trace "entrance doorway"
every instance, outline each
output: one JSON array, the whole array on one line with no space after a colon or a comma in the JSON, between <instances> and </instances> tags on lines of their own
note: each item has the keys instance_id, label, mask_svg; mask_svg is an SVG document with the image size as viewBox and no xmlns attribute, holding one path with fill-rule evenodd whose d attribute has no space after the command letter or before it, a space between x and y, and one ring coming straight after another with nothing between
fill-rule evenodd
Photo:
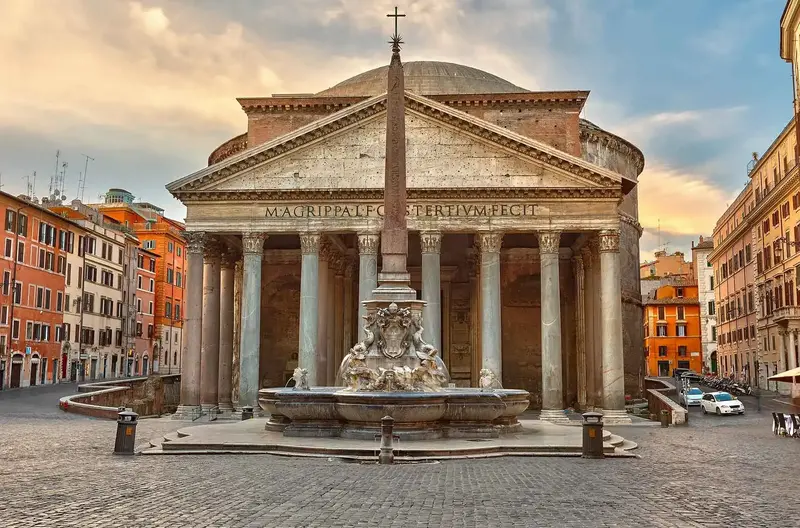
<instances>
[{"instance_id":1,"label":"entrance doorway","mask_svg":"<svg viewBox=\"0 0 800 528\"><path fill-rule=\"evenodd\" d=\"M712 373L717 374L718 370L717 361L717 353L716 351L711 354L711 369Z\"/></svg>"},{"instance_id":2,"label":"entrance doorway","mask_svg":"<svg viewBox=\"0 0 800 528\"><path fill-rule=\"evenodd\" d=\"M30 372L29 383L31 387L37 385L37 380L38 368L39 358L37 357L35 358L31 358L30 363Z\"/></svg>"},{"instance_id":3,"label":"entrance doorway","mask_svg":"<svg viewBox=\"0 0 800 528\"><path fill-rule=\"evenodd\" d=\"M678 368L689 369L690 367L690 362L688 361L678 361Z\"/></svg>"},{"instance_id":4,"label":"entrance doorway","mask_svg":"<svg viewBox=\"0 0 800 528\"><path fill-rule=\"evenodd\" d=\"M92 357L91 361L91 365L90 369L91 379L96 379L97 375L97 359Z\"/></svg>"},{"instance_id":5,"label":"entrance doorway","mask_svg":"<svg viewBox=\"0 0 800 528\"><path fill-rule=\"evenodd\" d=\"M4 360L0 360L0 390L4 390L6 383L5 384L6 377L6 361Z\"/></svg>"},{"instance_id":6,"label":"entrance doorway","mask_svg":"<svg viewBox=\"0 0 800 528\"><path fill-rule=\"evenodd\" d=\"M40 361L40 382L38 382L42 385L46 383L47 367L47 358L42 358Z\"/></svg>"},{"instance_id":7,"label":"entrance doorway","mask_svg":"<svg viewBox=\"0 0 800 528\"><path fill-rule=\"evenodd\" d=\"M52 382L53 384L57 383L58 379L59 360L55 359L53 363L52 372Z\"/></svg>"},{"instance_id":8,"label":"entrance doorway","mask_svg":"<svg viewBox=\"0 0 800 528\"><path fill-rule=\"evenodd\" d=\"M667 361L659 361L658 364L658 376L663 377L668 377L669 375L669 362Z\"/></svg>"},{"instance_id":9,"label":"entrance doorway","mask_svg":"<svg viewBox=\"0 0 800 528\"><path fill-rule=\"evenodd\" d=\"M116 355L112 355L111 364L111 376L116 378L117 374L117 357Z\"/></svg>"},{"instance_id":10,"label":"entrance doorway","mask_svg":"<svg viewBox=\"0 0 800 528\"><path fill-rule=\"evenodd\" d=\"M144 357L142 360L142 375L147 377L148 373L148 357Z\"/></svg>"},{"instance_id":11,"label":"entrance doorway","mask_svg":"<svg viewBox=\"0 0 800 528\"><path fill-rule=\"evenodd\" d=\"M11 372L9 387L12 388L16 388L20 387L23 367L23 356L18 354L12 357Z\"/></svg>"}]
</instances>

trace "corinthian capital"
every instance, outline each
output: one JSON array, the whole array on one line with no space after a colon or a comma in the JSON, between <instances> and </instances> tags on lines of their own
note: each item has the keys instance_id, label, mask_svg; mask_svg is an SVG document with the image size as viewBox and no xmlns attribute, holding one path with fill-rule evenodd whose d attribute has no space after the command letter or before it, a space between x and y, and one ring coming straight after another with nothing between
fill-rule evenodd
<instances>
[{"instance_id":1,"label":"corinthian capital","mask_svg":"<svg viewBox=\"0 0 800 528\"><path fill-rule=\"evenodd\" d=\"M203 254L205 242L206 242L206 232L199 232L187 231L183 233L187 243L187 254Z\"/></svg>"},{"instance_id":2,"label":"corinthian capital","mask_svg":"<svg viewBox=\"0 0 800 528\"><path fill-rule=\"evenodd\" d=\"M268 236L264 233L247 232L242 235L243 252L246 254L262 254L264 242Z\"/></svg>"},{"instance_id":3,"label":"corinthian capital","mask_svg":"<svg viewBox=\"0 0 800 528\"><path fill-rule=\"evenodd\" d=\"M301 250L301 254L305 255L308 254L318 254L320 250L320 235L312 233L301 233L300 236Z\"/></svg>"},{"instance_id":4,"label":"corinthian capital","mask_svg":"<svg viewBox=\"0 0 800 528\"><path fill-rule=\"evenodd\" d=\"M604 230L599 232L599 252L619 252L619 230Z\"/></svg>"},{"instance_id":5,"label":"corinthian capital","mask_svg":"<svg viewBox=\"0 0 800 528\"><path fill-rule=\"evenodd\" d=\"M477 243L482 253L499 253L502 245L503 233L491 232L489 233L479 233L477 236Z\"/></svg>"},{"instance_id":6,"label":"corinthian capital","mask_svg":"<svg viewBox=\"0 0 800 528\"><path fill-rule=\"evenodd\" d=\"M420 233L421 253L441 254L441 246L442 236L440 232L424 231Z\"/></svg>"},{"instance_id":7,"label":"corinthian capital","mask_svg":"<svg viewBox=\"0 0 800 528\"><path fill-rule=\"evenodd\" d=\"M537 233L539 245L539 254L558 254L560 245L560 237L561 233L557 231L545 231Z\"/></svg>"},{"instance_id":8,"label":"corinthian capital","mask_svg":"<svg viewBox=\"0 0 800 528\"><path fill-rule=\"evenodd\" d=\"M209 235L206 239L203 252L205 260L219 260L224 247L217 236Z\"/></svg>"},{"instance_id":9,"label":"corinthian capital","mask_svg":"<svg viewBox=\"0 0 800 528\"><path fill-rule=\"evenodd\" d=\"M378 251L380 236L376 233L359 233L358 238L359 254L366 255L377 255Z\"/></svg>"}]
</instances>

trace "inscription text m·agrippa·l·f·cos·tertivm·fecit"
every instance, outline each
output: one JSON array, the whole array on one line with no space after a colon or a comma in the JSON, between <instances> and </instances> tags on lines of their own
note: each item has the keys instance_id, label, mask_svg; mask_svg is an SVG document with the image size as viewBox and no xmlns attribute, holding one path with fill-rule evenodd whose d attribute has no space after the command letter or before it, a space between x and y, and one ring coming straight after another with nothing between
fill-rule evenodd
<instances>
[{"instance_id":1,"label":"inscription text m\u00b7agrippa\u00b7l\u00b7f\u00b7cos\u00b7tertivm\u00b7fecit","mask_svg":"<svg viewBox=\"0 0 800 528\"><path fill-rule=\"evenodd\" d=\"M536 216L538 205L526 203L494 203L481 205L471 204L408 204L406 208L406 215L418 217L513 217ZM283 205L267 206L265 214L266 218L338 218L383 217L384 204L299 204L297 205Z\"/></svg>"}]
</instances>

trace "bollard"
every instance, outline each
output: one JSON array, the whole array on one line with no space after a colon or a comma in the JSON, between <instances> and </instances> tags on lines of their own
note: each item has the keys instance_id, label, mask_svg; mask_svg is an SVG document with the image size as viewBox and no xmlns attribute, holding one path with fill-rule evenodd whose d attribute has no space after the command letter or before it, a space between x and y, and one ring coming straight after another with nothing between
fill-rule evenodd
<instances>
[{"instance_id":1,"label":"bollard","mask_svg":"<svg viewBox=\"0 0 800 528\"><path fill-rule=\"evenodd\" d=\"M603 447L603 414L595 412L587 412L582 415L583 419L583 433L582 458L597 459L604 458Z\"/></svg>"},{"instance_id":2,"label":"bollard","mask_svg":"<svg viewBox=\"0 0 800 528\"><path fill-rule=\"evenodd\" d=\"M381 419L381 439L379 459L379 464L393 464L394 455L393 452L393 428L394 420L391 416L386 416Z\"/></svg>"},{"instance_id":3,"label":"bollard","mask_svg":"<svg viewBox=\"0 0 800 528\"><path fill-rule=\"evenodd\" d=\"M666 410L661 410L660 413L660 418L661 426L665 428L669 427L671 420L671 415L670 411Z\"/></svg>"},{"instance_id":4,"label":"bollard","mask_svg":"<svg viewBox=\"0 0 800 528\"><path fill-rule=\"evenodd\" d=\"M244 420L252 419L254 415L254 408L251 406L243 406L242 409L241 418L244 422Z\"/></svg>"},{"instance_id":5,"label":"bollard","mask_svg":"<svg viewBox=\"0 0 800 528\"><path fill-rule=\"evenodd\" d=\"M134 455L136 427L138 422L138 414L134 412L124 410L118 413L116 439L115 443L114 454L127 455Z\"/></svg>"}]
</instances>

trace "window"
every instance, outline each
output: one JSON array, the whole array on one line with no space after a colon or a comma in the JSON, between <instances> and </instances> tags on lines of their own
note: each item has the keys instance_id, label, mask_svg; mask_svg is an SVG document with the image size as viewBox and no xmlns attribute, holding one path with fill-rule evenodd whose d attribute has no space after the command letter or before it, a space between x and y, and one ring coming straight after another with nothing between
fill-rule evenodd
<instances>
[{"instance_id":1,"label":"window","mask_svg":"<svg viewBox=\"0 0 800 528\"><path fill-rule=\"evenodd\" d=\"M5 226L6 231L14 232L16 224L16 212L10 209L6 209Z\"/></svg>"},{"instance_id":2,"label":"window","mask_svg":"<svg viewBox=\"0 0 800 528\"><path fill-rule=\"evenodd\" d=\"M678 346L678 356L680 357L684 357L688 355L687 352L687 347L685 346Z\"/></svg>"},{"instance_id":3,"label":"window","mask_svg":"<svg viewBox=\"0 0 800 528\"><path fill-rule=\"evenodd\" d=\"M788 201L781 206L781 215L783 218L787 218L789 216L790 212L790 206Z\"/></svg>"},{"instance_id":4,"label":"window","mask_svg":"<svg viewBox=\"0 0 800 528\"><path fill-rule=\"evenodd\" d=\"M676 335L679 337L686 337L687 335L687 326L682 324L678 324L676 328L677 330Z\"/></svg>"},{"instance_id":5,"label":"window","mask_svg":"<svg viewBox=\"0 0 800 528\"><path fill-rule=\"evenodd\" d=\"M66 269L66 285L71 285L71 264L67 262Z\"/></svg>"},{"instance_id":6,"label":"window","mask_svg":"<svg viewBox=\"0 0 800 528\"><path fill-rule=\"evenodd\" d=\"M105 270L101 270L101 281L103 285L108 286L113 288L114 284L114 275L112 272Z\"/></svg>"},{"instance_id":7,"label":"window","mask_svg":"<svg viewBox=\"0 0 800 528\"><path fill-rule=\"evenodd\" d=\"M172 312L172 304L170 301L166 301L165 308L165 317L170 318L171 318Z\"/></svg>"},{"instance_id":8,"label":"window","mask_svg":"<svg viewBox=\"0 0 800 528\"><path fill-rule=\"evenodd\" d=\"M658 353L659 357L666 357L667 355L667 347L665 346L659 346L658 349Z\"/></svg>"},{"instance_id":9,"label":"window","mask_svg":"<svg viewBox=\"0 0 800 528\"><path fill-rule=\"evenodd\" d=\"M16 258L17 262L24 262L24 258L25 246L24 242L20 241L18 241L17 246L17 253Z\"/></svg>"},{"instance_id":10,"label":"window","mask_svg":"<svg viewBox=\"0 0 800 528\"><path fill-rule=\"evenodd\" d=\"M169 241L171 242L168 242L168 252L171 253L173 252L174 246L173 242Z\"/></svg>"},{"instance_id":11,"label":"window","mask_svg":"<svg viewBox=\"0 0 800 528\"><path fill-rule=\"evenodd\" d=\"M38 308L43 308L44 304L44 288L40 287L36 287L36 300L35 307Z\"/></svg>"},{"instance_id":12,"label":"window","mask_svg":"<svg viewBox=\"0 0 800 528\"><path fill-rule=\"evenodd\" d=\"M659 324L658 326L657 324L657 331L656 335L659 337L665 337L668 335L667 332L667 325L663 324Z\"/></svg>"},{"instance_id":13,"label":"window","mask_svg":"<svg viewBox=\"0 0 800 528\"><path fill-rule=\"evenodd\" d=\"M64 297L63 311L68 312L70 311L70 295L66 294Z\"/></svg>"},{"instance_id":14,"label":"window","mask_svg":"<svg viewBox=\"0 0 800 528\"><path fill-rule=\"evenodd\" d=\"M177 272L176 275L176 286L178 287L182 287L182 276L181 272Z\"/></svg>"},{"instance_id":15,"label":"window","mask_svg":"<svg viewBox=\"0 0 800 528\"><path fill-rule=\"evenodd\" d=\"M744 327L743 332L744 336L744 340L749 340L749 329L748 327Z\"/></svg>"},{"instance_id":16,"label":"window","mask_svg":"<svg viewBox=\"0 0 800 528\"><path fill-rule=\"evenodd\" d=\"M19 339L20 329L20 320L16 319L12 321L12 339Z\"/></svg>"},{"instance_id":17,"label":"window","mask_svg":"<svg viewBox=\"0 0 800 528\"><path fill-rule=\"evenodd\" d=\"M86 265L85 272L85 279L88 281L93 282L97 282L97 268L93 266L89 265Z\"/></svg>"},{"instance_id":18,"label":"window","mask_svg":"<svg viewBox=\"0 0 800 528\"><path fill-rule=\"evenodd\" d=\"M11 279L11 275L10 271L6 270L3 274L2 294L4 295L8 295L10 290Z\"/></svg>"},{"instance_id":19,"label":"window","mask_svg":"<svg viewBox=\"0 0 800 528\"><path fill-rule=\"evenodd\" d=\"M154 279L151 278L149 281L149 290L150 292L154 292Z\"/></svg>"},{"instance_id":20,"label":"window","mask_svg":"<svg viewBox=\"0 0 800 528\"><path fill-rule=\"evenodd\" d=\"M19 212L18 219L19 221L17 227L17 234L23 237L27 237L27 228L28 224L27 220L28 220L27 216Z\"/></svg>"},{"instance_id":21,"label":"window","mask_svg":"<svg viewBox=\"0 0 800 528\"><path fill-rule=\"evenodd\" d=\"M754 300L754 295L752 290L750 290L747 295L748 303L748 311L751 312L755 311Z\"/></svg>"},{"instance_id":22,"label":"window","mask_svg":"<svg viewBox=\"0 0 800 528\"><path fill-rule=\"evenodd\" d=\"M5 325L9 324L8 323L9 310L9 306L7 305L3 305L0 309L0 324Z\"/></svg>"},{"instance_id":23,"label":"window","mask_svg":"<svg viewBox=\"0 0 800 528\"><path fill-rule=\"evenodd\" d=\"M153 313L153 301L149 301L148 306L148 314L152 315Z\"/></svg>"},{"instance_id":24,"label":"window","mask_svg":"<svg viewBox=\"0 0 800 528\"><path fill-rule=\"evenodd\" d=\"M757 272L759 275L764 272L763 271L763 264L762 253L758 251L757 256Z\"/></svg>"},{"instance_id":25,"label":"window","mask_svg":"<svg viewBox=\"0 0 800 528\"><path fill-rule=\"evenodd\" d=\"M12 239L8 238L5 239L4 252L4 256L8 258L12 258L13 248L13 243Z\"/></svg>"},{"instance_id":26,"label":"window","mask_svg":"<svg viewBox=\"0 0 800 528\"><path fill-rule=\"evenodd\" d=\"M173 284L173 276L174 270L170 267L167 268L166 280L168 284Z\"/></svg>"},{"instance_id":27,"label":"window","mask_svg":"<svg viewBox=\"0 0 800 528\"><path fill-rule=\"evenodd\" d=\"M13 298L14 296L13 302L18 305L21 304L22 283L17 281L14 285L14 292Z\"/></svg>"},{"instance_id":28,"label":"window","mask_svg":"<svg viewBox=\"0 0 800 528\"><path fill-rule=\"evenodd\" d=\"M137 309L137 313L141 313L142 311L142 303L141 299L137 299L136 301Z\"/></svg>"},{"instance_id":29,"label":"window","mask_svg":"<svg viewBox=\"0 0 800 528\"><path fill-rule=\"evenodd\" d=\"M142 289L143 277L140 275L138 275L137 280L137 287L138 289Z\"/></svg>"},{"instance_id":30,"label":"window","mask_svg":"<svg viewBox=\"0 0 800 528\"><path fill-rule=\"evenodd\" d=\"M181 317L181 315L180 304L176 303L174 308L175 314L175 315L174 319L179 321Z\"/></svg>"},{"instance_id":31,"label":"window","mask_svg":"<svg viewBox=\"0 0 800 528\"><path fill-rule=\"evenodd\" d=\"M142 332L143 325L142 322L138 321L136 323L136 335L137 337L141 337L143 335Z\"/></svg>"},{"instance_id":32,"label":"window","mask_svg":"<svg viewBox=\"0 0 800 528\"><path fill-rule=\"evenodd\" d=\"M88 293L84 293L83 305L83 309L85 312L94 313L94 294Z\"/></svg>"},{"instance_id":33,"label":"window","mask_svg":"<svg viewBox=\"0 0 800 528\"><path fill-rule=\"evenodd\" d=\"M48 310L50 310L51 307L52 293L50 289L45 289L45 297L44 308Z\"/></svg>"},{"instance_id":34,"label":"window","mask_svg":"<svg viewBox=\"0 0 800 528\"><path fill-rule=\"evenodd\" d=\"M153 259L151 258L149 262L149 270L154 273L155 273L156 269L156 264L155 259Z\"/></svg>"},{"instance_id":35,"label":"window","mask_svg":"<svg viewBox=\"0 0 800 528\"><path fill-rule=\"evenodd\" d=\"M715 315L715 302L713 301L708 301L708 315Z\"/></svg>"},{"instance_id":36,"label":"window","mask_svg":"<svg viewBox=\"0 0 800 528\"><path fill-rule=\"evenodd\" d=\"M678 306L677 309L677 319L680 320L685 320L685 310L683 306Z\"/></svg>"},{"instance_id":37,"label":"window","mask_svg":"<svg viewBox=\"0 0 800 528\"><path fill-rule=\"evenodd\" d=\"M767 219L762 222L762 226L763 234L765 235L769 232L770 226L769 219Z\"/></svg>"},{"instance_id":38,"label":"window","mask_svg":"<svg viewBox=\"0 0 800 528\"><path fill-rule=\"evenodd\" d=\"M716 326L711 326L711 331L712 341L716 341L717 339L717 330Z\"/></svg>"},{"instance_id":39,"label":"window","mask_svg":"<svg viewBox=\"0 0 800 528\"><path fill-rule=\"evenodd\" d=\"M143 248L148 250L152 250L156 248L156 242L153 240L145 240L143 243Z\"/></svg>"},{"instance_id":40,"label":"window","mask_svg":"<svg viewBox=\"0 0 800 528\"><path fill-rule=\"evenodd\" d=\"M745 247L745 259L746 263L749 263L752 259L751 249L751 245L747 244Z\"/></svg>"},{"instance_id":41,"label":"window","mask_svg":"<svg viewBox=\"0 0 800 528\"><path fill-rule=\"evenodd\" d=\"M659 306L658 309L658 320L665 320L665 309L663 306Z\"/></svg>"},{"instance_id":42,"label":"window","mask_svg":"<svg viewBox=\"0 0 800 528\"><path fill-rule=\"evenodd\" d=\"M154 336L154 328L153 324L148 324L148 328L147 335L148 338L153 338Z\"/></svg>"}]
</instances>

